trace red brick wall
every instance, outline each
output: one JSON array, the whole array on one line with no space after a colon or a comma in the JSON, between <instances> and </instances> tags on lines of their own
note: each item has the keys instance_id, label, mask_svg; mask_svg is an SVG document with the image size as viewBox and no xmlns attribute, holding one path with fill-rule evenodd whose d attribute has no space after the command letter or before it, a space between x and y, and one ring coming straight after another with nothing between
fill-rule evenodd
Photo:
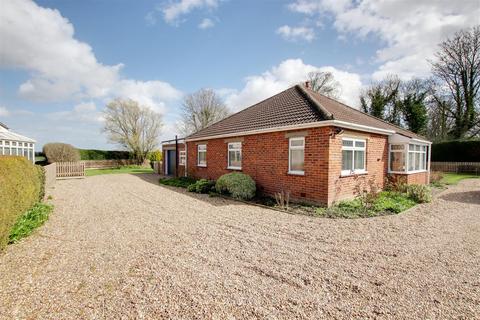
<instances>
[{"instance_id":1,"label":"red brick wall","mask_svg":"<svg viewBox=\"0 0 480 320\"><path fill-rule=\"evenodd\" d=\"M341 200L352 198L355 196L355 186L359 185L368 187L370 190L370 183L372 183L381 189L384 187L385 179L387 174L388 152L388 136L345 130L344 132L335 136L330 139L329 160L329 189L328 206ZM366 140L366 174L347 176L341 176L342 146L342 138L357 138Z\"/></svg>"},{"instance_id":2,"label":"red brick wall","mask_svg":"<svg viewBox=\"0 0 480 320\"><path fill-rule=\"evenodd\" d=\"M227 152L228 142L242 141L242 172L249 175L256 181L258 190L266 194L272 194L283 190L290 192L292 200L298 200L328 204L354 197L354 189L357 184L366 184L370 181L374 182L380 189L384 187L388 166L388 137L382 135L346 130L339 134L334 134L334 128L330 127L316 128L269 133L232 138L224 138L193 142L187 142L187 168L189 176L217 180L221 175L235 171L227 168ZM365 139L367 143L366 148L366 174L345 177L341 177L342 143L342 137L352 137ZM298 134L305 135L305 175L301 176L288 174L288 165L289 139L287 135ZM207 167L197 167L197 148L197 144L207 144ZM422 174L416 174L409 176L409 183L416 183Z\"/></svg>"},{"instance_id":3,"label":"red brick wall","mask_svg":"<svg viewBox=\"0 0 480 320\"><path fill-rule=\"evenodd\" d=\"M393 174L394 177L400 181L404 183L411 184L428 184L428 172L419 172L421 173L405 174Z\"/></svg>"}]
</instances>

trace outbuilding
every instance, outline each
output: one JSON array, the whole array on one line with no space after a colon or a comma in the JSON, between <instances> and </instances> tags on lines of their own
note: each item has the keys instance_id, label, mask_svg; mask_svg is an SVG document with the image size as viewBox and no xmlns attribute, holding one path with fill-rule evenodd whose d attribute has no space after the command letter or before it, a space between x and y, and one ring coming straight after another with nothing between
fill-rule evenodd
<instances>
[{"instance_id":1,"label":"outbuilding","mask_svg":"<svg viewBox=\"0 0 480 320\"><path fill-rule=\"evenodd\" d=\"M28 159L35 163L35 140L16 133L11 131L6 125L0 122L0 155L8 155L23 156Z\"/></svg>"}]
</instances>

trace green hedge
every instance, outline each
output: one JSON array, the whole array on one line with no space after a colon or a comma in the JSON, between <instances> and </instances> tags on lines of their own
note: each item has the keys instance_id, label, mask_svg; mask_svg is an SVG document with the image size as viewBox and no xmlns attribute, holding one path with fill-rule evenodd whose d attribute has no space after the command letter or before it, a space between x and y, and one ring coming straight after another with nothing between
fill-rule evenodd
<instances>
[{"instance_id":1,"label":"green hedge","mask_svg":"<svg viewBox=\"0 0 480 320\"><path fill-rule=\"evenodd\" d=\"M432 162L480 162L480 140L457 140L455 141L451 141L439 143L432 144Z\"/></svg>"},{"instance_id":2,"label":"green hedge","mask_svg":"<svg viewBox=\"0 0 480 320\"><path fill-rule=\"evenodd\" d=\"M105 150L85 149L78 149L80 153L81 160L123 160L130 159L132 158L130 152L126 151L117 151Z\"/></svg>"},{"instance_id":3,"label":"green hedge","mask_svg":"<svg viewBox=\"0 0 480 320\"><path fill-rule=\"evenodd\" d=\"M44 181L44 174L43 170L39 169L24 157L8 156L0 156L0 226L0 251L6 246L11 229L19 217L32 207L43 198L44 188L42 184Z\"/></svg>"}]
</instances>

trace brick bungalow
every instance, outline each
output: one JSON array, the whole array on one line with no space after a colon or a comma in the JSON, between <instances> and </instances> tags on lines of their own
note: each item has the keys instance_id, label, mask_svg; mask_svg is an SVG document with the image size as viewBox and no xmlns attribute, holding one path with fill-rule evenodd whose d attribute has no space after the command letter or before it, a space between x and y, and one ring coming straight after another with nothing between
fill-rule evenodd
<instances>
[{"instance_id":1,"label":"brick bungalow","mask_svg":"<svg viewBox=\"0 0 480 320\"><path fill-rule=\"evenodd\" d=\"M307 85L297 85L254 105L187 137L182 145L182 173L196 178L217 179L224 174L237 171L250 175L256 182L259 191L270 195L283 190L290 192L291 199L330 205L337 201L354 197L355 186L360 183L374 182L382 189L388 176L398 179L410 184L429 184L430 158L430 149L431 143L421 136L388 123L311 90Z\"/></svg>"}]
</instances>

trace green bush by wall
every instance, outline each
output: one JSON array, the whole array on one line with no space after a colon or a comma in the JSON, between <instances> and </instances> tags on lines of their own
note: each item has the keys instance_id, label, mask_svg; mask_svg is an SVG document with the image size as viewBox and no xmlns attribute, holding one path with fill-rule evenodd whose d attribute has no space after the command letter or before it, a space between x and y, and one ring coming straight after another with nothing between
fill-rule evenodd
<instances>
[{"instance_id":1,"label":"green bush by wall","mask_svg":"<svg viewBox=\"0 0 480 320\"><path fill-rule=\"evenodd\" d=\"M80 153L81 160L122 160L131 159L131 156L130 152L126 151L117 151L105 150L85 149L77 149Z\"/></svg>"},{"instance_id":2,"label":"green bush by wall","mask_svg":"<svg viewBox=\"0 0 480 320\"><path fill-rule=\"evenodd\" d=\"M234 172L233 173L225 174L220 177L217 181L215 187L218 193L225 193L231 195L234 199L248 200L254 197L256 192L256 185L254 180L248 175L242 173Z\"/></svg>"},{"instance_id":3,"label":"green bush by wall","mask_svg":"<svg viewBox=\"0 0 480 320\"><path fill-rule=\"evenodd\" d=\"M20 216L32 207L43 198L44 192L44 186L42 186L44 179L43 169L39 169L24 157L8 156L0 156L0 251L7 245L10 230Z\"/></svg>"},{"instance_id":4,"label":"green bush by wall","mask_svg":"<svg viewBox=\"0 0 480 320\"><path fill-rule=\"evenodd\" d=\"M480 140L457 140L455 141L451 141L439 143L432 144L432 162L480 162Z\"/></svg>"}]
</instances>

